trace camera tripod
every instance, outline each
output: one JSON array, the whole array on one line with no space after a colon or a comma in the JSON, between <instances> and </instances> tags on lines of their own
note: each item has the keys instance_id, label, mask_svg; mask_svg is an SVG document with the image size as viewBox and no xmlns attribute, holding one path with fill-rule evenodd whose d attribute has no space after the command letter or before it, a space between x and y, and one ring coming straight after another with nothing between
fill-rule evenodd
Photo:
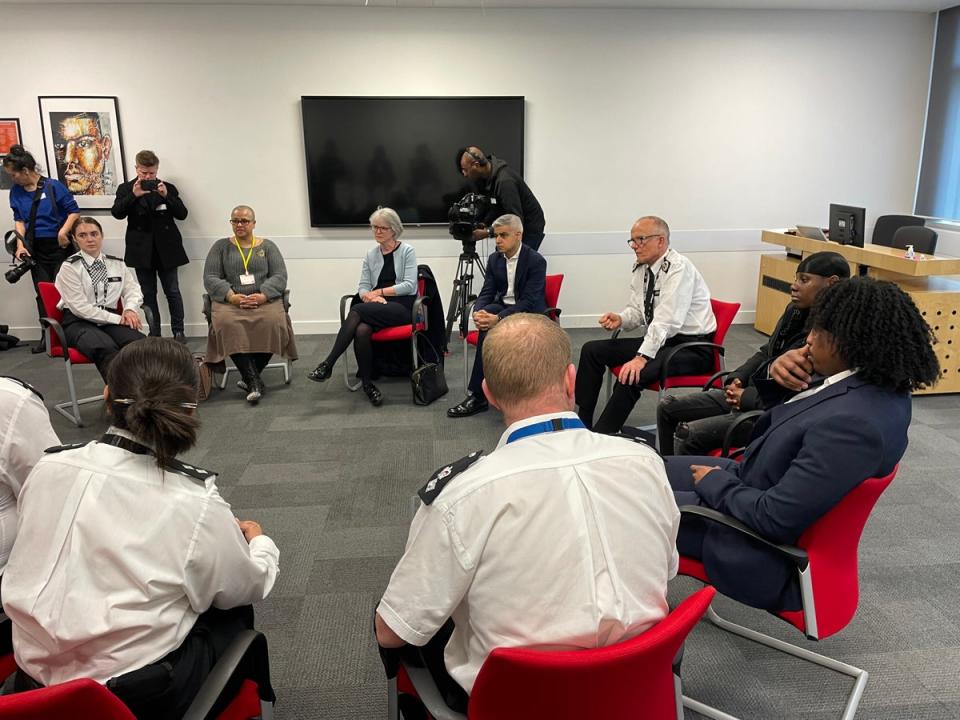
<instances>
[{"instance_id":1,"label":"camera tripod","mask_svg":"<svg viewBox=\"0 0 960 720\"><path fill-rule=\"evenodd\" d=\"M485 278L485 269L482 261L476 250L476 245L464 243L463 250L459 258L446 320L446 338L448 346L451 336L453 327L459 318L460 329L462 336L466 337L469 321L468 306L476 297L472 292L472 283L474 276L474 266L478 270L481 278Z\"/></svg>"}]
</instances>

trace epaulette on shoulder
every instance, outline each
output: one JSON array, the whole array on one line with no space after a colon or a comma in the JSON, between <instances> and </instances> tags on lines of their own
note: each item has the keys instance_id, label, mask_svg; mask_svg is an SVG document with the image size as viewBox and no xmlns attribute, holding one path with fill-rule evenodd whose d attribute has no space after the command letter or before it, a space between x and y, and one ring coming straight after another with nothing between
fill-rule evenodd
<instances>
[{"instance_id":1,"label":"epaulette on shoulder","mask_svg":"<svg viewBox=\"0 0 960 720\"><path fill-rule=\"evenodd\" d=\"M458 460L435 471L428 482L417 493L425 505L431 505L450 481L480 459L483 454L483 450L477 450Z\"/></svg>"},{"instance_id":2,"label":"epaulette on shoulder","mask_svg":"<svg viewBox=\"0 0 960 720\"><path fill-rule=\"evenodd\" d=\"M210 478L216 476L216 473L205 469L190 465L176 459L169 459L165 466L165 470L185 476L204 484Z\"/></svg>"},{"instance_id":3,"label":"epaulette on shoulder","mask_svg":"<svg viewBox=\"0 0 960 720\"><path fill-rule=\"evenodd\" d=\"M622 430L613 436L648 448L660 455L659 451L656 446L655 435L642 432L628 432Z\"/></svg>"},{"instance_id":4,"label":"epaulette on shoulder","mask_svg":"<svg viewBox=\"0 0 960 720\"><path fill-rule=\"evenodd\" d=\"M72 255L65 260L65 262L70 263L74 263L80 260L80 254L79 252Z\"/></svg>"},{"instance_id":5,"label":"epaulette on shoulder","mask_svg":"<svg viewBox=\"0 0 960 720\"><path fill-rule=\"evenodd\" d=\"M86 442L80 442L82 443L63 444L65 445L55 446L45 449L44 452L48 454L57 453L68 450L77 449L83 447L90 443Z\"/></svg>"},{"instance_id":6,"label":"epaulette on shoulder","mask_svg":"<svg viewBox=\"0 0 960 720\"><path fill-rule=\"evenodd\" d=\"M108 254L104 255L109 259L117 261L124 262L123 258L116 256Z\"/></svg>"},{"instance_id":7,"label":"epaulette on shoulder","mask_svg":"<svg viewBox=\"0 0 960 720\"><path fill-rule=\"evenodd\" d=\"M43 395L35 387L19 378L11 376L0 376L1 377L17 384L30 391L35 395L42 401L44 400Z\"/></svg>"}]
</instances>

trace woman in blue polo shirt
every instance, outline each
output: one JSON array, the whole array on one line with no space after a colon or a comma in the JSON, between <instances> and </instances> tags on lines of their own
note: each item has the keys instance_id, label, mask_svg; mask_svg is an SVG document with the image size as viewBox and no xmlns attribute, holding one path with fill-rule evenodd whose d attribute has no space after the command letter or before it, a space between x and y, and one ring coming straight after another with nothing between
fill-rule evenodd
<instances>
[{"instance_id":1,"label":"woman in blue polo shirt","mask_svg":"<svg viewBox=\"0 0 960 720\"><path fill-rule=\"evenodd\" d=\"M39 172L34 157L20 145L13 145L3 160L3 167L15 183L10 192L10 205L13 211L16 231L28 242L17 240L17 260L29 255L35 263L31 270L35 291L39 282L53 282L64 260L74 251L71 235L72 228L79 215L79 207L68 189L57 180L43 177ZM39 198L35 221L31 225L32 205L38 192ZM37 289L37 305L40 318L46 315ZM32 352L42 352L45 348L42 332L41 340Z\"/></svg>"}]
</instances>

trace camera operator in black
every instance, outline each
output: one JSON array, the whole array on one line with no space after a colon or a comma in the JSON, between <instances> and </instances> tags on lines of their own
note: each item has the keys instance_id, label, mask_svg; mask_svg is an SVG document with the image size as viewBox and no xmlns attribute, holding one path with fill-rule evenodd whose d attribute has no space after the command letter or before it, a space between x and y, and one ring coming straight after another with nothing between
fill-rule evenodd
<instances>
[{"instance_id":1,"label":"camera operator in black","mask_svg":"<svg viewBox=\"0 0 960 720\"><path fill-rule=\"evenodd\" d=\"M173 183L157 179L159 160L156 154L148 149L136 154L137 179L120 185L111 212L116 219L128 219L124 260L127 266L134 269L144 297L144 305L152 310L152 323L148 331L151 336L160 336L160 317L157 299L157 280L158 276L168 303L173 337L181 342L186 342L184 331L184 307L178 281L178 267L189 263L183 247L182 237L174 221L186 219L188 212Z\"/></svg>"},{"instance_id":2,"label":"camera operator in black","mask_svg":"<svg viewBox=\"0 0 960 720\"><path fill-rule=\"evenodd\" d=\"M476 189L490 198L491 204L484 222L485 227L474 231L473 240L479 240L490 235L492 221L501 215L512 214L520 217L524 228L523 243L537 251L544 238L545 221L542 207L519 173L508 166L506 162L492 155L486 156L479 147L471 146L457 150L456 159L458 170L475 185Z\"/></svg>"},{"instance_id":3,"label":"camera operator in black","mask_svg":"<svg viewBox=\"0 0 960 720\"><path fill-rule=\"evenodd\" d=\"M74 224L79 217L79 207L68 189L57 180L40 175L35 158L20 145L13 145L2 161L3 169L10 175L15 185L10 192L10 205L13 211L17 238L15 256L18 261L28 263L36 294L39 319L47 316L38 289L38 282L53 282L64 260L74 252L71 233ZM34 353L44 352L45 348L44 336L41 330L41 340L33 349Z\"/></svg>"}]
</instances>

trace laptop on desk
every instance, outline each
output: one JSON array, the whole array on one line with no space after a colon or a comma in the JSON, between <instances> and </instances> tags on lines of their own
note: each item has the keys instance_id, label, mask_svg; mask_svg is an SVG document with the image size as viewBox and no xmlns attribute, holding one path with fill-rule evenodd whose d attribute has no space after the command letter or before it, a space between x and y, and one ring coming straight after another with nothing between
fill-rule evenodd
<instances>
[{"instance_id":1,"label":"laptop on desk","mask_svg":"<svg viewBox=\"0 0 960 720\"><path fill-rule=\"evenodd\" d=\"M797 225L797 234L805 238L823 241L827 241L828 239L822 230L818 227Z\"/></svg>"}]
</instances>

